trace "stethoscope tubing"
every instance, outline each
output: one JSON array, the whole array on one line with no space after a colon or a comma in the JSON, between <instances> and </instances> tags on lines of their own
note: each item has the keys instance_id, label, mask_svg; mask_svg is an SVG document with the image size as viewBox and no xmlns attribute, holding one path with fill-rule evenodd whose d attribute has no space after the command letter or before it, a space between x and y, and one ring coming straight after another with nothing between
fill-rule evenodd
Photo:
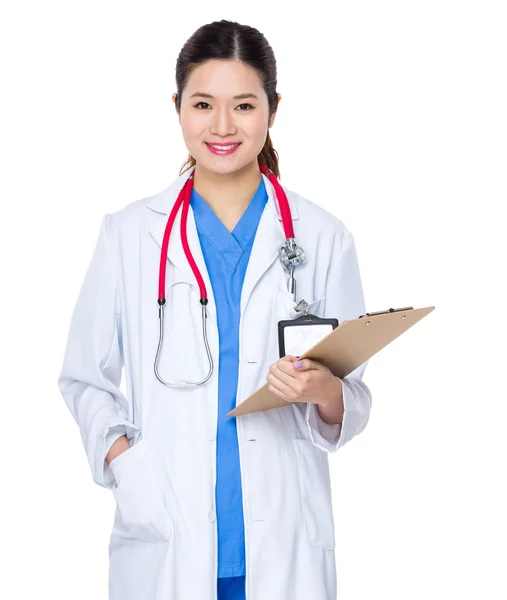
<instances>
[{"instance_id":1,"label":"stethoscope tubing","mask_svg":"<svg viewBox=\"0 0 507 600\"><path fill-rule=\"evenodd\" d=\"M154 365L154 371L157 378L164 385L171 388L187 388L199 386L208 381L213 372L213 359L210 351L206 328L208 299L205 283L190 250L187 237L187 220L193 184L194 172L192 172L186 181L175 202L166 225L161 250L159 272L158 299L159 311L159 340ZM180 223L180 232L182 244L186 257L198 283L200 296L203 337L208 359L209 369L204 379L194 382L183 380L169 382L163 379L159 372L158 366L163 344L164 322L164 310L166 302L165 286L168 246L171 232L178 211L182 206L182 215ZM279 206L286 237L285 256L289 256L289 260L296 259L296 252L297 246L295 242L291 211L286 194L273 172L265 165L259 164L261 172L267 175L275 190ZM293 276L294 264L290 263L286 267L290 273L289 287L295 295L295 280ZM304 261L304 252L302 254L302 261ZM284 263L288 260L285 257Z\"/></svg>"}]
</instances>

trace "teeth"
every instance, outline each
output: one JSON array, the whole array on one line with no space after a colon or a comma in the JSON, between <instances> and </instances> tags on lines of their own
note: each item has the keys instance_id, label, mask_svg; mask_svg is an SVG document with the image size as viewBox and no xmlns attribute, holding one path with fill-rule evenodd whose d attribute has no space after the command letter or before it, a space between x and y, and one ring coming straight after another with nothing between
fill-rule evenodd
<instances>
[{"instance_id":1,"label":"teeth","mask_svg":"<svg viewBox=\"0 0 507 600\"><path fill-rule=\"evenodd\" d=\"M226 146L217 146L210 144L209 145L213 148L214 148L218 150L228 150L233 148L239 145L240 144L234 144Z\"/></svg>"}]
</instances>

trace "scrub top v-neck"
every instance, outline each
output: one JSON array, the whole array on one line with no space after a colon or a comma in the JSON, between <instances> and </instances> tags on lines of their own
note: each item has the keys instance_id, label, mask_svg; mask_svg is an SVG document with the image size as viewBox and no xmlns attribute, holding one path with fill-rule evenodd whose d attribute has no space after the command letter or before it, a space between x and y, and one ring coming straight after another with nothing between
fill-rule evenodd
<instances>
[{"instance_id":1,"label":"scrub top v-neck","mask_svg":"<svg viewBox=\"0 0 507 600\"><path fill-rule=\"evenodd\" d=\"M218 537L218 578L245 576L244 520L242 500L241 477L236 422L236 417L227 418L226 414L235 407L238 381L240 300L244 278L257 228L268 198L263 178L254 195L234 229L230 232L199 193L193 188L190 203L193 210L200 243L215 298L219 339L218 400L218 420L216 436L216 513Z\"/></svg>"}]
</instances>

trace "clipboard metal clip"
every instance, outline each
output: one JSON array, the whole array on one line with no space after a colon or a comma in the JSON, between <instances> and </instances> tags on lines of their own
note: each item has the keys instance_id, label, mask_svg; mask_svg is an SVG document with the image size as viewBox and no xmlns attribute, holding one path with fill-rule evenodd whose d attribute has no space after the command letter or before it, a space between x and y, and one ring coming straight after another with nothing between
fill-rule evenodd
<instances>
[{"instance_id":1,"label":"clipboard metal clip","mask_svg":"<svg viewBox=\"0 0 507 600\"><path fill-rule=\"evenodd\" d=\"M368 317L377 315L390 313L403 311L412 310L413 310L413 306L408 306L410 307L394 308L390 308L387 310L375 312L367 313L364 315L360 315L358 318Z\"/></svg>"}]
</instances>

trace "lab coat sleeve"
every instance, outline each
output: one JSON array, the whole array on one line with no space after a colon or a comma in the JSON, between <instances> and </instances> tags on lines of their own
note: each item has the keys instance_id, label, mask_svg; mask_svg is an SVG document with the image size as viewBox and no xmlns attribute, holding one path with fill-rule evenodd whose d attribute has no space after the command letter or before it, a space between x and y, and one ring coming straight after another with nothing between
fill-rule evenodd
<instances>
[{"instance_id":1,"label":"lab coat sleeve","mask_svg":"<svg viewBox=\"0 0 507 600\"><path fill-rule=\"evenodd\" d=\"M126 434L131 444L137 443L141 429L128 418L128 402L119 388L122 374L123 358L117 280L115 266L114 240L110 237L111 215L105 215L101 224L97 243L78 296L71 320L63 363L58 381L61 393L79 427L94 482L111 490L114 483L114 477L105 457L115 440Z\"/></svg>"},{"instance_id":2,"label":"lab coat sleeve","mask_svg":"<svg viewBox=\"0 0 507 600\"><path fill-rule=\"evenodd\" d=\"M125 425L117 425L112 427L111 427L106 435L105 442L105 457L116 440L125 435L127 435Z\"/></svg>"},{"instance_id":3,"label":"lab coat sleeve","mask_svg":"<svg viewBox=\"0 0 507 600\"><path fill-rule=\"evenodd\" d=\"M305 417L313 444L328 452L335 452L353 438L364 430L368 421L371 407L371 392L362 379L368 360L342 379L344 411L342 424L329 424L320 417L316 404L307 402ZM335 237L326 280L325 303L325 316L338 318L340 325L344 320L354 319L365 313L365 304L356 249L353 237L349 230L342 223L343 233Z\"/></svg>"}]
</instances>

